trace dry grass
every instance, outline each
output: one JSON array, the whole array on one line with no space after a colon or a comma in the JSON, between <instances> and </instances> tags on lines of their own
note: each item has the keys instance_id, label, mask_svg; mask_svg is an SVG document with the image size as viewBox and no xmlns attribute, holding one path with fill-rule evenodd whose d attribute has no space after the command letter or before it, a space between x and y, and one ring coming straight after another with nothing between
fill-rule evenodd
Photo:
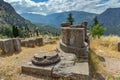
<instances>
[{"instance_id":1,"label":"dry grass","mask_svg":"<svg viewBox=\"0 0 120 80\"><path fill-rule=\"evenodd\" d=\"M91 49L96 52L96 54L108 57L117 58L119 58L120 60L120 52L117 51L117 43L120 42L120 37L116 36L103 36L99 39L91 39L90 44Z\"/></svg>"},{"instance_id":2,"label":"dry grass","mask_svg":"<svg viewBox=\"0 0 120 80\"><path fill-rule=\"evenodd\" d=\"M5 55L0 55L0 80L47 80L45 79L40 77L40 78L35 77L30 75L31 76L21 74L21 66L25 64L32 58L34 54L42 52L51 52L55 50L57 45L56 46L56 42L54 42L50 44L47 44L41 47L29 48L22 48L22 52L18 53L19 54ZM95 68L91 71L93 71L93 74L99 73L103 73L105 76L106 80L113 80L102 68L101 61L99 60L97 55L109 57L119 58L120 60L120 52L117 51L117 42L120 42L120 37L116 36L108 36L106 37L104 36L99 39L91 39L90 42L90 46L92 51L90 57L91 55L91 62L92 60L91 65L92 63L91 68Z\"/></svg>"},{"instance_id":3,"label":"dry grass","mask_svg":"<svg viewBox=\"0 0 120 80\"><path fill-rule=\"evenodd\" d=\"M117 43L120 42L120 37L118 36L103 36L99 39L91 39L90 42L90 47L92 51L91 53L91 57L90 55L92 61L92 65L95 71L94 75L95 74L98 73L102 73L104 75L105 79L106 80L115 80L117 79L113 79L112 75L109 75L111 74L107 72L103 69L104 65L103 62L99 60L98 56L107 57L112 58L116 58L120 59L120 52L117 51ZM119 80L118 78L117 80Z\"/></svg>"},{"instance_id":4,"label":"dry grass","mask_svg":"<svg viewBox=\"0 0 120 80\"><path fill-rule=\"evenodd\" d=\"M90 50L89 59L90 70L91 70L93 80L97 80L97 74L99 74L103 76L105 80L114 80L114 78L103 69L103 65L100 59L99 58L98 54L97 56L96 53L94 51Z\"/></svg>"},{"instance_id":5,"label":"dry grass","mask_svg":"<svg viewBox=\"0 0 120 80\"><path fill-rule=\"evenodd\" d=\"M0 55L0 80L44 80L44 79L33 77L35 76L29 76L21 74L21 66L25 64L32 58L35 53L47 52L51 52L55 50L56 48L56 44L47 44L41 47L29 48L22 48L22 52L16 54L6 55L8 54L2 55Z\"/></svg>"}]
</instances>

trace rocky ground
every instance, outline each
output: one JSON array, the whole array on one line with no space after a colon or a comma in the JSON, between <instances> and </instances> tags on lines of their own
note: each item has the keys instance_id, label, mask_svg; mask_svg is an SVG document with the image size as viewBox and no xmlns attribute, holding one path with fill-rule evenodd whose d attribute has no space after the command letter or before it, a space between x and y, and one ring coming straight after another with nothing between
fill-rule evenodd
<instances>
[{"instance_id":1,"label":"rocky ground","mask_svg":"<svg viewBox=\"0 0 120 80\"><path fill-rule=\"evenodd\" d=\"M27 63L32 58L34 54L38 53L42 53L41 54L45 52L51 52L55 50L56 48L56 44L47 44L41 47L31 48L22 48L22 52L9 55L5 54L3 55L2 53L0 56L0 65L1 63L0 68L0 80L50 80L50 78L41 76L36 76L32 74L26 75L27 74L22 74L21 71L21 66Z\"/></svg>"},{"instance_id":2,"label":"rocky ground","mask_svg":"<svg viewBox=\"0 0 120 80\"><path fill-rule=\"evenodd\" d=\"M120 76L120 59L118 58L108 56L104 56L104 52L105 54L104 50L97 50L96 53L101 61L103 63L101 64L103 68L106 73L111 75L112 77L117 78L119 78ZM118 80L119 80L120 79L118 79Z\"/></svg>"},{"instance_id":3,"label":"rocky ground","mask_svg":"<svg viewBox=\"0 0 120 80\"><path fill-rule=\"evenodd\" d=\"M46 45L39 47L31 48L27 48L23 47L21 52L20 53L8 54L10 55L6 54L0 54L0 80L52 80L48 77L40 76L32 74L26 75L28 74L22 74L21 71L21 66L27 63L34 55L34 54L39 53L44 54L44 52L52 52L57 49L56 48L57 44L46 44ZM105 45L101 45L100 42L103 40L105 43L105 41L108 42L108 41L102 39L102 40L95 40L92 42L91 43L91 48L99 57L102 63L101 62L102 67L105 71L107 73L111 75L116 77L120 77L120 56L119 52L116 51L114 45L113 47L109 46L111 47ZM112 39L111 42L109 42L109 44L112 42L114 41ZM116 42L116 38L115 40L114 42ZM112 38L108 39L110 40ZM115 79L118 80L120 79ZM118 40L120 40L119 38ZM112 45L114 43L111 44ZM104 77L106 77L105 75ZM107 80L109 80L108 78ZM101 70L101 67L100 68Z\"/></svg>"},{"instance_id":4,"label":"rocky ground","mask_svg":"<svg viewBox=\"0 0 120 80\"><path fill-rule=\"evenodd\" d=\"M104 69L109 73L112 75L114 75L116 77L120 76L120 59L112 58L105 57L104 59L105 59L104 65Z\"/></svg>"}]
</instances>

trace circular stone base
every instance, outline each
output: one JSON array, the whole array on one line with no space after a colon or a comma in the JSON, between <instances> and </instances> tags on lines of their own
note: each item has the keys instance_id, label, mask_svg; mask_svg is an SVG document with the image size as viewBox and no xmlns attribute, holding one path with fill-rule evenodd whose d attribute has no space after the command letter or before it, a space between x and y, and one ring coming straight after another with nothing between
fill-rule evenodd
<instances>
[{"instance_id":1,"label":"circular stone base","mask_svg":"<svg viewBox=\"0 0 120 80\"><path fill-rule=\"evenodd\" d=\"M48 56L41 56L43 57L36 55L32 58L32 62L34 65L41 66L47 66L58 63L59 61L60 63L60 58L58 54L54 54L56 55Z\"/></svg>"}]
</instances>

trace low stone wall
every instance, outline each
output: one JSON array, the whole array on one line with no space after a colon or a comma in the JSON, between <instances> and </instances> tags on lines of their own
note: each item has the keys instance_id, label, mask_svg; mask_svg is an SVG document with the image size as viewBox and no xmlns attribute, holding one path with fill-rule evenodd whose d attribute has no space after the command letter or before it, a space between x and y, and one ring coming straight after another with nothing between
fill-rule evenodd
<instances>
[{"instance_id":1,"label":"low stone wall","mask_svg":"<svg viewBox=\"0 0 120 80\"><path fill-rule=\"evenodd\" d=\"M0 42L0 47L2 51L2 53L8 53L6 54L10 53L13 53L17 51L21 51L21 40L17 38L12 38L14 39L1 39Z\"/></svg>"},{"instance_id":2,"label":"low stone wall","mask_svg":"<svg viewBox=\"0 0 120 80\"><path fill-rule=\"evenodd\" d=\"M24 47L29 47L42 46L43 44L43 38L35 38L37 39L24 40L21 41L21 45Z\"/></svg>"}]
</instances>

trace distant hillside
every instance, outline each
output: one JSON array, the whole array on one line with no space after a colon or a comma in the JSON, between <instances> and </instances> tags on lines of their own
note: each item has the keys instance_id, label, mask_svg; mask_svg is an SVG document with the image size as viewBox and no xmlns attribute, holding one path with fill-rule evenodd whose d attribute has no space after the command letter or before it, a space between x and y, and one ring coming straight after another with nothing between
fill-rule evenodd
<instances>
[{"instance_id":1,"label":"distant hillside","mask_svg":"<svg viewBox=\"0 0 120 80\"><path fill-rule=\"evenodd\" d=\"M104 12L98 16L98 19L101 24L107 28L106 34L113 34L120 35L120 8L110 8L108 9Z\"/></svg>"},{"instance_id":2,"label":"distant hillside","mask_svg":"<svg viewBox=\"0 0 120 80\"><path fill-rule=\"evenodd\" d=\"M62 22L66 22L67 20L68 14L71 12L73 16L73 17L75 20L74 19L75 22L73 23L77 24L81 24L82 22L82 21L86 20L91 24L92 19L96 16L98 15L96 14L90 13L79 11L70 11L68 12L56 13L45 16L37 14L25 13L20 15L34 23L41 23L51 25L56 27L60 27L60 25Z\"/></svg>"},{"instance_id":3,"label":"distant hillside","mask_svg":"<svg viewBox=\"0 0 120 80\"><path fill-rule=\"evenodd\" d=\"M18 14L16 12L12 6L8 3L3 1L4 0L0 0L0 27L9 26L16 24L15 25L20 27L23 26L27 27L34 26L31 22L25 19Z\"/></svg>"},{"instance_id":4,"label":"distant hillside","mask_svg":"<svg viewBox=\"0 0 120 80\"><path fill-rule=\"evenodd\" d=\"M56 28L49 25L41 24L34 24L36 25L38 29L41 34L49 34L50 35L51 34L55 36L61 35L60 34L60 28Z\"/></svg>"},{"instance_id":5,"label":"distant hillside","mask_svg":"<svg viewBox=\"0 0 120 80\"><path fill-rule=\"evenodd\" d=\"M98 20L100 23L101 24L105 27L106 27L106 30L105 35L113 34L118 35L120 35L120 8L110 8L108 9L102 13L100 14L95 14L86 12L78 11L73 11L58 13L56 13L45 16L37 14L38 15L34 14L27 13L21 14L24 18L25 18L29 20L34 23L41 23L51 25L56 27L60 27L60 24L63 22L67 21L67 17L69 12L71 12L72 13L75 20L74 24L81 24L82 21L87 20L89 24L90 27L91 23L92 25L93 19L96 15L98 18Z\"/></svg>"}]
</instances>

